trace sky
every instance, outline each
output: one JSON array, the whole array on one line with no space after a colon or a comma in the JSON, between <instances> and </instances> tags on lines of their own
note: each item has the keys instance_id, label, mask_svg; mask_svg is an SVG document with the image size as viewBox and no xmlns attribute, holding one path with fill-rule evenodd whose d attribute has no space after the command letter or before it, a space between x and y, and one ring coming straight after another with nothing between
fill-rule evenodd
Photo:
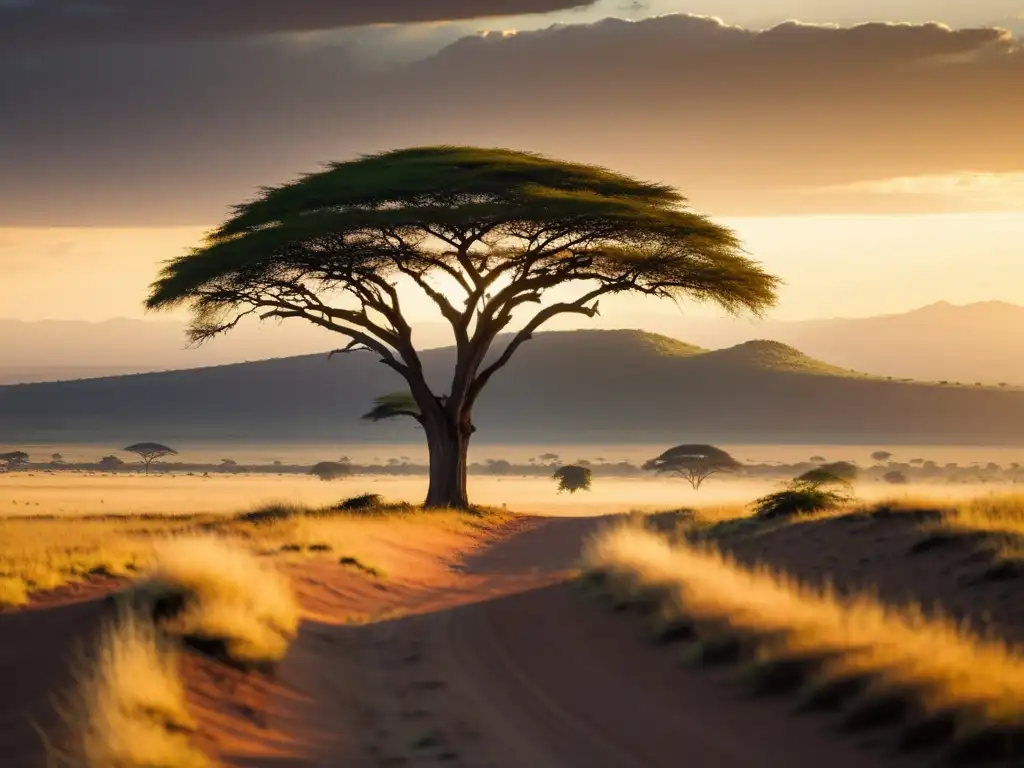
<instances>
[{"instance_id":1,"label":"sky","mask_svg":"<svg viewBox=\"0 0 1024 768\"><path fill-rule=\"evenodd\" d=\"M573 0L250 0L92 0L0 0L0 318L93 320L143 315L141 302L161 260L179 255L261 185L280 183L329 161L401 146L441 143L499 145L594 163L679 187L695 208L735 228L751 255L786 281L773 317L785 319L898 312L940 300L962 303L994 299L1024 303L1024 101L1012 95L1024 90L1024 0L606 0L588 4ZM623 300L613 307L625 324L641 304Z\"/></svg>"}]
</instances>

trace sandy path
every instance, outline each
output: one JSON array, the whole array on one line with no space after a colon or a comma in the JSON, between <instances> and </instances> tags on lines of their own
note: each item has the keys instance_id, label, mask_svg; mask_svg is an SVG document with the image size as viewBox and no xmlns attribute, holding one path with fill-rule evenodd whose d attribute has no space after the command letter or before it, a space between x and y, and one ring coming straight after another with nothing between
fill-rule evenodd
<instances>
[{"instance_id":1,"label":"sandy path","mask_svg":"<svg viewBox=\"0 0 1024 768\"><path fill-rule=\"evenodd\" d=\"M89 652L102 620L110 611L110 604L104 598L120 584L113 580L96 579L69 586L36 597L31 608L0 614L0 761L4 767L42 768L46 758L46 742L57 742L61 736L63 725L57 711L62 697L71 690L73 665Z\"/></svg>"},{"instance_id":2,"label":"sandy path","mask_svg":"<svg viewBox=\"0 0 1024 768\"><path fill-rule=\"evenodd\" d=\"M446 764L476 768L583 766L598 768L678 766L725 768L748 766L859 768L888 764L877 751L859 748L854 740L828 733L827 720L789 715L783 702L746 698L724 674L681 669L672 648L658 648L643 640L637 624L588 599L564 581L584 538L598 520L538 519L515 535L472 557L429 588L392 595L389 610L406 614L359 627L318 624L305 630L285 676L298 681L307 705L300 715L292 706L290 730L303 723L303 740L317 752L301 760L238 761L238 765L411 766Z\"/></svg>"}]
</instances>

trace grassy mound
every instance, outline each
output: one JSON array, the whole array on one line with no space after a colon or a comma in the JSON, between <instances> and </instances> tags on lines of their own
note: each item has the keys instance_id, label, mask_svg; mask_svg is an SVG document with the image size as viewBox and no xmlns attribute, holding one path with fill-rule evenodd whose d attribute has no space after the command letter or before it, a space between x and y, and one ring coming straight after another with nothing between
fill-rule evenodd
<instances>
[{"instance_id":1,"label":"grassy mound","mask_svg":"<svg viewBox=\"0 0 1024 768\"><path fill-rule=\"evenodd\" d=\"M623 526L600 533L586 546L585 563L592 578L621 605L639 605L656 618L658 627L691 625L699 657L741 659L750 664L749 679L763 690L801 690L808 696L837 703L853 698L846 722L854 728L908 721L905 741L920 747L924 734L937 741L952 738L961 750L993 738L1004 749L1024 749L1024 656L1004 643L975 636L955 622L926 615L917 607L890 608L866 596L841 597L828 590L811 589L782 574L763 568L745 569L716 550L688 545L671 546L663 537L635 527Z\"/></svg>"}]
</instances>

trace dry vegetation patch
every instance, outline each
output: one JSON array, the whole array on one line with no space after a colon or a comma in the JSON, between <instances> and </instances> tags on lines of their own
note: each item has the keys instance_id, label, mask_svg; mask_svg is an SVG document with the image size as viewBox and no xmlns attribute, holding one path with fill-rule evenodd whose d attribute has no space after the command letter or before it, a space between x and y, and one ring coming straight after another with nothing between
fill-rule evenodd
<instances>
[{"instance_id":1,"label":"dry vegetation patch","mask_svg":"<svg viewBox=\"0 0 1024 768\"><path fill-rule=\"evenodd\" d=\"M123 609L101 632L95 657L80 662L77 674L77 688L70 698L65 713L69 729L73 735L67 748L51 755L55 763L79 768L200 768L210 765L208 759L191 745L190 734L196 727L186 707L185 691L178 665L178 654L174 644L160 634L151 621Z\"/></svg>"},{"instance_id":2,"label":"dry vegetation patch","mask_svg":"<svg viewBox=\"0 0 1024 768\"><path fill-rule=\"evenodd\" d=\"M214 537L173 538L157 545L154 564L144 581L133 591L132 600L154 616L163 630L240 665L267 665L281 661L298 630L299 608L288 578L238 544Z\"/></svg>"},{"instance_id":3,"label":"dry vegetation patch","mask_svg":"<svg viewBox=\"0 0 1024 768\"><path fill-rule=\"evenodd\" d=\"M607 530L590 541L585 553L586 567L620 605L641 605L664 633L671 628L680 638L695 637L697 654L706 661L748 659L752 665L751 681L763 691L801 689L821 702L851 700L846 723L856 728L902 720L908 724L903 743L908 747L953 736L961 749L1020 750L1024 723L1024 656L1003 642L973 634L955 622L925 613L912 605L894 608L865 595L838 595L827 588L808 587L783 573L762 566L744 567L716 549L685 543L673 545L660 535L628 525Z\"/></svg>"}]
</instances>

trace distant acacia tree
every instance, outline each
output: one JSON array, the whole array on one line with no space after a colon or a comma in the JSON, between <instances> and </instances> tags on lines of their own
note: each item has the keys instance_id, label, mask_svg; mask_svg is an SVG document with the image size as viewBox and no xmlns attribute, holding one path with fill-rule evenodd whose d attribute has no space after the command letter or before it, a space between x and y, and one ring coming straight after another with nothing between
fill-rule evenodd
<instances>
[{"instance_id":1,"label":"distant acacia tree","mask_svg":"<svg viewBox=\"0 0 1024 768\"><path fill-rule=\"evenodd\" d=\"M688 444L674 447L655 458L648 461L643 465L643 469L661 474L674 474L687 480L696 491L705 480L716 473L736 471L743 466L726 451L710 445L696 444Z\"/></svg>"},{"instance_id":2,"label":"distant acacia tree","mask_svg":"<svg viewBox=\"0 0 1024 768\"><path fill-rule=\"evenodd\" d=\"M894 470L885 473L881 478L886 482L892 484L906 484L909 480L903 471Z\"/></svg>"},{"instance_id":3,"label":"distant acacia tree","mask_svg":"<svg viewBox=\"0 0 1024 768\"><path fill-rule=\"evenodd\" d=\"M0 454L0 461L8 470L22 469L27 466L30 458L29 454L20 450Z\"/></svg>"},{"instance_id":4,"label":"distant acacia tree","mask_svg":"<svg viewBox=\"0 0 1024 768\"><path fill-rule=\"evenodd\" d=\"M283 186L262 189L255 199L236 207L232 216L196 249L168 263L152 287L146 304L151 310L187 306L192 312L191 339L197 344L232 329L246 316L305 320L348 338L344 351L369 350L405 380L425 432L430 468L426 506L467 508L466 470L474 407L488 382L541 327L561 315L597 317L601 298L629 293L669 301L687 298L715 303L727 310L759 313L774 303L778 280L745 255L734 233L687 209L685 199L670 186L639 181L603 168L559 161L531 153L500 149L442 146L390 151L332 165ZM421 292L452 327L456 358L444 389L436 391L428 383L401 295L407 288ZM487 357L496 339L512 325L519 327L494 357Z\"/></svg>"},{"instance_id":5,"label":"distant acacia tree","mask_svg":"<svg viewBox=\"0 0 1024 768\"><path fill-rule=\"evenodd\" d=\"M553 477L558 483L558 492L568 491L571 495L580 490L589 491L592 483L592 470L588 467L577 465L566 465L555 470Z\"/></svg>"},{"instance_id":6,"label":"distant acacia tree","mask_svg":"<svg viewBox=\"0 0 1024 768\"><path fill-rule=\"evenodd\" d=\"M130 445L122 450L138 455L144 464L145 468L145 472L148 476L152 462L169 455L177 455L177 451L167 446L157 443L146 442Z\"/></svg>"},{"instance_id":7,"label":"distant acacia tree","mask_svg":"<svg viewBox=\"0 0 1024 768\"><path fill-rule=\"evenodd\" d=\"M887 461L892 458L893 454L890 452L882 450L872 452L871 459L877 462Z\"/></svg>"},{"instance_id":8,"label":"distant acacia tree","mask_svg":"<svg viewBox=\"0 0 1024 768\"><path fill-rule=\"evenodd\" d=\"M124 465L124 461L115 455L108 455L101 458L98 464L99 467L106 470L116 469Z\"/></svg>"},{"instance_id":9,"label":"distant acacia tree","mask_svg":"<svg viewBox=\"0 0 1024 768\"><path fill-rule=\"evenodd\" d=\"M327 461L316 463L310 470L310 474L317 476L320 480L329 481L346 477L352 474L352 469L350 465L339 462Z\"/></svg>"}]
</instances>

